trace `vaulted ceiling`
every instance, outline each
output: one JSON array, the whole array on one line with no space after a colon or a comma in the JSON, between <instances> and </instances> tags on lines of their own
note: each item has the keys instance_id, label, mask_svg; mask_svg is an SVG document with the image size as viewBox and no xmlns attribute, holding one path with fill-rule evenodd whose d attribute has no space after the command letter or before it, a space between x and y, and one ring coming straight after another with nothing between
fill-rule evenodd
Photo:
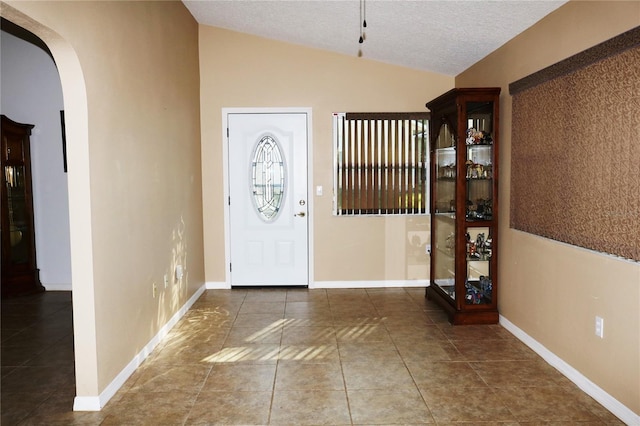
<instances>
[{"instance_id":1,"label":"vaulted ceiling","mask_svg":"<svg viewBox=\"0 0 640 426\"><path fill-rule=\"evenodd\" d=\"M454 76L460 73L565 3L567 0L501 0L497 1L475 0L295 0L182 0L199 24L219 27L266 38L356 56L360 51L364 58L402 66ZM360 45L361 23L365 19L367 24L364 33L364 42Z\"/></svg>"}]
</instances>

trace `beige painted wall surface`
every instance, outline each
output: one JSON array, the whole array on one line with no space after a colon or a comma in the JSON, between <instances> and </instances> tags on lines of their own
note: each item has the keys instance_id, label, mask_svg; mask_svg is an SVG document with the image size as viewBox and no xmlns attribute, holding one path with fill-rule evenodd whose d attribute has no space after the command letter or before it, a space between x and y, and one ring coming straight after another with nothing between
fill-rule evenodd
<instances>
[{"instance_id":1,"label":"beige painted wall surface","mask_svg":"<svg viewBox=\"0 0 640 426\"><path fill-rule=\"evenodd\" d=\"M97 359L97 384L83 379L92 372L80 362L78 368L78 396L99 394L204 282L202 224L198 44L198 25L181 2L155 2L10 2L11 6L45 26L35 33L45 40L59 38L77 55L82 73L77 70L75 78L85 80L87 104L89 165L73 163L74 154L85 149L74 137L76 128L87 124L72 108L66 118L69 129L70 180L79 178L73 169L87 169L84 179L90 179L90 200L81 199L70 182L70 217L76 209L91 210L89 229L93 242L93 271L89 270L89 282L76 280L85 266L78 264L83 255L72 245L74 299L82 297L81 303L74 302L78 360L84 356ZM55 58L62 76L65 106L79 88L65 81L69 66L62 55ZM186 268L183 279L164 288L164 273L171 278L177 263ZM91 355L91 345L81 346L93 337L96 342ZM157 297L153 296L153 283L158 287Z\"/></svg>"},{"instance_id":2,"label":"beige painted wall surface","mask_svg":"<svg viewBox=\"0 0 640 426\"><path fill-rule=\"evenodd\" d=\"M368 218L336 217L332 215L332 112L426 111L425 102L453 88L453 77L418 71L366 60L366 45L363 58L356 58L357 42L352 57L273 41L207 26L200 26L202 141L205 232L206 280L210 282L225 282L224 214L222 108L229 107L312 107L313 175L312 187L323 186L324 196L313 196L314 281L349 281L428 279L428 258L424 254L417 260L410 259L411 247L408 242L415 233L425 242L429 237L428 216L416 217Z\"/></svg>"},{"instance_id":3,"label":"beige painted wall surface","mask_svg":"<svg viewBox=\"0 0 640 426\"><path fill-rule=\"evenodd\" d=\"M501 314L630 409L640 416L640 264L585 250L510 229L509 222L510 170L519 165L510 163L511 147L511 98L508 92L508 84L628 30L640 25L640 2L582 2L572 1L559 9L457 77L455 86L502 86L501 103L501 225L500 292L499 307ZM594 336L595 315L605 318L604 340Z\"/></svg>"}]
</instances>

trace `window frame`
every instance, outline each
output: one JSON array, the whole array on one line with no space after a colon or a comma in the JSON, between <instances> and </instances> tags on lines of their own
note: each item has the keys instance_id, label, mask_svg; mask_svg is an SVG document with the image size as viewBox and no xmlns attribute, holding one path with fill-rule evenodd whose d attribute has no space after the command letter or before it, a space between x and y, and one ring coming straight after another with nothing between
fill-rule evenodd
<instances>
[{"instance_id":1,"label":"window frame","mask_svg":"<svg viewBox=\"0 0 640 426\"><path fill-rule=\"evenodd\" d=\"M390 113L333 113L332 153L333 157L333 198L332 213L336 216L403 216L430 215L430 169L429 112L392 112ZM349 165L344 153L346 127L353 140L348 141L353 163ZM347 205L343 206L344 182L351 193ZM351 179L344 179L344 174L348 168ZM345 126L346 121L357 124ZM370 207L373 202L379 203L374 207ZM373 140L368 139L373 133ZM394 183L389 185L390 178Z\"/></svg>"}]
</instances>

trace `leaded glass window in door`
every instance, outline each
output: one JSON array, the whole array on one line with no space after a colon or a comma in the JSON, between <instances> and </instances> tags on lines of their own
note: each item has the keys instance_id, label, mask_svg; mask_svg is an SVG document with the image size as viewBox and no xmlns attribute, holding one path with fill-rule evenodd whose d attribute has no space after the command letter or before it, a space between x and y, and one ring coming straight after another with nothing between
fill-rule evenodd
<instances>
[{"instance_id":1,"label":"leaded glass window in door","mask_svg":"<svg viewBox=\"0 0 640 426\"><path fill-rule=\"evenodd\" d=\"M286 184L286 174L284 157L280 146L277 140L273 136L267 135L258 140L254 149L251 161L251 177L250 181L251 185L252 199L258 215L265 221L269 222L275 220L283 204L284 200Z\"/></svg>"}]
</instances>

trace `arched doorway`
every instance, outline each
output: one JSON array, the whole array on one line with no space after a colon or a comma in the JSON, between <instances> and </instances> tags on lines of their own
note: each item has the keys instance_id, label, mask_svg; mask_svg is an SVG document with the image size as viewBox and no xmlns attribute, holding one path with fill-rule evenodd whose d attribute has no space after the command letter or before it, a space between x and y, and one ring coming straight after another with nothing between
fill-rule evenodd
<instances>
[{"instance_id":1,"label":"arched doorway","mask_svg":"<svg viewBox=\"0 0 640 426\"><path fill-rule=\"evenodd\" d=\"M99 410L101 406L99 399L95 320L95 305L93 283L93 250L92 245L88 139L88 120L86 90L82 71L79 60L72 46L59 35L24 13L3 3L0 16L34 34L47 45L56 63L60 77L63 93L65 115L68 171L68 183L71 267L73 298L74 340L76 387L74 410Z\"/></svg>"}]
</instances>

